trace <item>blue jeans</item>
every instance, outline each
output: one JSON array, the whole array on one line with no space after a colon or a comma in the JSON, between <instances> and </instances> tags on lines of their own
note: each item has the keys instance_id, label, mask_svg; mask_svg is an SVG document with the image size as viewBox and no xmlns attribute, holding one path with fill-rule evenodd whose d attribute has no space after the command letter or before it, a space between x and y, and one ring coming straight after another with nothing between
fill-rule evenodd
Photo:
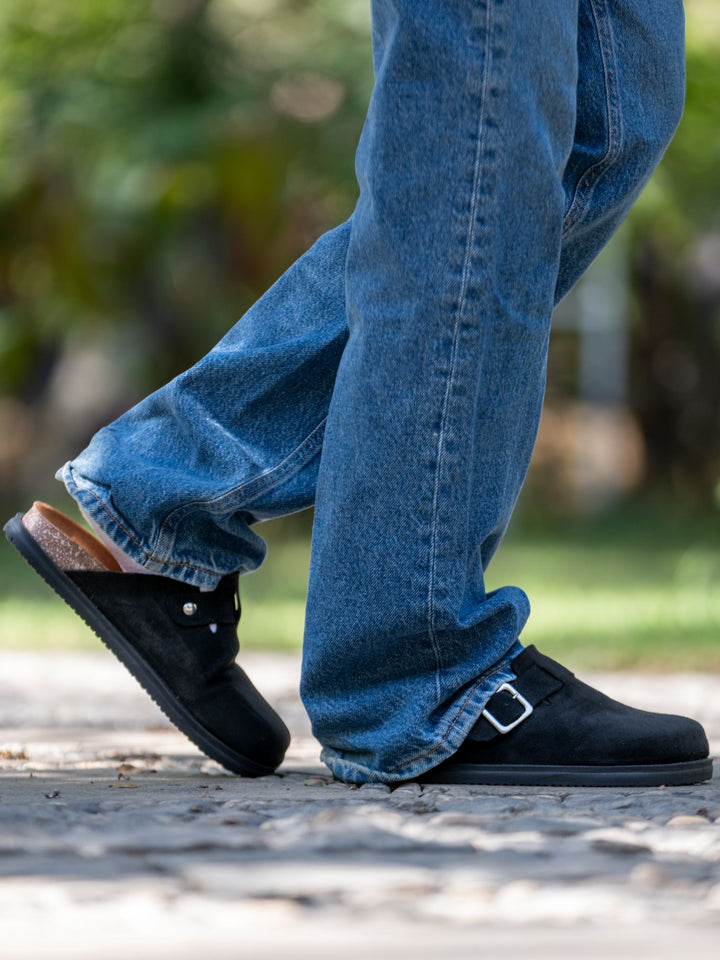
<instances>
[{"instance_id":1,"label":"blue jeans","mask_svg":"<svg viewBox=\"0 0 720 960\"><path fill-rule=\"evenodd\" d=\"M683 11L681 0L560 0L525 5L498 0L373 0L373 42L376 82L356 159L360 198L351 219L320 238L244 316L206 357L97 434L87 449L58 473L75 499L125 552L152 572L211 588L224 573L256 569L266 549L253 524L316 504L303 662L302 694L327 765L346 781L401 780L419 775L455 752L498 684L513 677L509 664L530 609L525 594L513 585L486 593L483 575L510 519L530 458L541 411L551 311L616 229L658 161L681 116L684 86Z\"/></svg>"}]
</instances>

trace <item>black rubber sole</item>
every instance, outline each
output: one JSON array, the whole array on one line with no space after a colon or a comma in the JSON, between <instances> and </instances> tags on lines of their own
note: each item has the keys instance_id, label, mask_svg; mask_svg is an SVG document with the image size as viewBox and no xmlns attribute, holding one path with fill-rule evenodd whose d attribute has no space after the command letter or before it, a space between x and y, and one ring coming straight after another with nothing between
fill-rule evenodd
<instances>
[{"instance_id":1,"label":"black rubber sole","mask_svg":"<svg viewBox=\"0 0 720 960\"><path fill-rule=\"evenodd\" d=\"M145 661L128 640L96 607L68 576L42 549L22 524L23 513L19 513L4 526L5 537L19 553L53 590L75 611L128 670L174 725L206 755L234 773L249 777L265 776L274 772L275 767L262 765L230 749L199 722L150 665Z\"/></svg>"},{"instance_id":2,"label":"black rubber sole","mask_svg":"<svg viewBox=\"0 0 720 960\"><path fill-rule=\"evenodd\" d=\"M666 764L593 766L535 765L498 765L450 764L436 772L431 770L421 778L423 782L437 783L520 786L639 787L685 785L700 783L711 779L713 774L712 758Z\"/></svg>"}]
</instances>

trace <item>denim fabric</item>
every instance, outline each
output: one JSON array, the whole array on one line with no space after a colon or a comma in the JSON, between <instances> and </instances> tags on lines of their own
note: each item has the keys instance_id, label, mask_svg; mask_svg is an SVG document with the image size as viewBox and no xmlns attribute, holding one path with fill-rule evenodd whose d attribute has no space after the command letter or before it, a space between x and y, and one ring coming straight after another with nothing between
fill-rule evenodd
<instances>
[{"instance_id":1,"label":"denim fabric","mask_svg":"<svg viewBox=\"0 0 720 960\"><path fill-rule=\"evenodd\" d=\"M486 593L483 574L506 528L530 460L541 409L551 311L613 233L658 161L681 115L683 98L683 8L680 0L556 0L522 7L503 0L374 0L373 43L376 82L357 155L360 196L351 220L325 235L296 262L204 359L96 435L87 450L58 473L72 495L117 544L147 569L201 586L213 586L224 573L257 568L265 550L252 524L316 504L301 690L327 765L346 780L402 780L422 773L456 751L495 688L509 677L529 608L525 593L513 586Z\"/></svg>"}]
</instances>

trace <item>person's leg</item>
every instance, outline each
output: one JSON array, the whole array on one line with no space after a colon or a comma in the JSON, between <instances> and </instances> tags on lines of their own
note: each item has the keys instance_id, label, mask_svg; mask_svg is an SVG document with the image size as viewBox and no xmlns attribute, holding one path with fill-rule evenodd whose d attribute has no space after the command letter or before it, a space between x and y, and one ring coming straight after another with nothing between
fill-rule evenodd
<instances>
[{"instance_id":1,"label":"person's leg","mask_svg":"<svg viewBox=\"0 0 720 960\"><path fill-rule=\"evenodd\" d=\"M249 527L255 519L294 511L312 502L325 417L340 355L347 337L344 315L344 265L349 227L346 223L319 240L278 282L211 353L192 368L96 435L89 448L59 473L105 544L97 540L70 518L40 502L5 524L5 535L27 561L105 642L172 720L205 753L234 772L250 776L270 773L281 762L289 741L289 731L237 664L239 616L238 571L253 569L263 559L264 543Z\"/></svg>"},{"instance_id":2,"label":"person's leg","mask_svg":"<svg viewBox=\"0 0 720 960\"><path fill-rule=\"evenodd\" d=\"M577 281L625 217L660 160L680 120L684 103L684 10L682 0L580 0L579 11L578 55L580 64L574 145L563 174L566 208L563 224L562 252L555 294L557 303Z\"/></svg>"},{"instance_id":3,"label":"person's leg","mask_svg":"<svg viewBox=\"0 0 720 960\"><path fill-rule=\"evenodd\" d=\"M285 514L313 504L324 428L338 365L347 339L345 274L352 219L319 239L201 361L94 436L90 446L59 472L70 492L109 538L148 570L211 588L224 573L254 569L264 556L264 544L249 525L255 520ZM565 293L604 245L652 170L678 118L682 95L682 6L679 0L666 0L658 6L646 0L620 5L618 13L607 0L582 0L578 50L582 62L577 101L577 125L568 162L556 157L566 211L555 301ZM452 183L458 145L454 130L445 144L437 133L438 154L427 158L427 183L410 200L406 215L410 219L443 204L469 202L468 184ZM476 50L483 16L494 17L494 6L455 2L446 16L474 21L467 51ZM417 227L419 257L437 243L443 227L428 215ZM445 105L441 103L418 109L417 119L423 143ZM517 221L525 219L520 192L515 198L511 172L506 197ZM533 159L539 128L527 131L527 156ZM528 39L531 60L542 66L543 51ZM440 83L449 87L466 82L457 72ZM485 564L500 536L484 544ZM574 110L574 90L568 84L566 109ZM427 280L443 268L440 260L433 264ZM476 51L474 84L482 56ZM436 193L431 204L426 204L427 191ZM515 219L504 226L511 235ZM512 75L514 62L503 68Z\"/></svg>"},{"instance_id":4,"label":"person's leg","mask_svg":"<svg viewBox=\"0 0 720 960\"><path fill-rule=\"evenodd\" d=\"M529 606L523 593L511 586L486 594L482 576L511 515L532 451L543 397L546 350L552 306L597 254L628 209L661 154L681 114L683 69L681 4L598 0L541 4L529 17L501 0L484 3L378 2L373 5L377 82L357 161L362 194L352 222L345 291L350 337L342 358L327 424L318 484L304 655L303 696L326 762L337 775L348 780L397 780L419 775L458 750L494 690L507 679Z\"/></svg>"},{"instance_id":5,"label":"person's leg","mask_svg":"<svg viewBox=\"0 0 720 960\"><path fill-rule=\"evenodd\" d=\"M263 543L249 528L254 520L296 510L313 502L324 421L346 338L346 264L355 347L348 365L369 374L349 426L368 455L357 488L367 493L366 511L340 497L336 517L321 498L308 623L322 626L309 640L304 692L315 721L317 705L338 708L338 724L315 724L331 747L340 724L347 725L348 754L361 745L372 716L376 742L388 734L385 705L392 700L409 731L420 717L419 740L443 730L464 683L475 711L507 672L497 668L489 685L484 674L511 657L527 601L512 587L486 599L481 576L508 519L532 444L544 373L544 348L561 240L558 216L577 195L578 223L602 222L601 229L580 230L574 255L567 235L559 272L567 282L594 256L623 212L622 197L595 189L581 211L576 179L585 187L601 179L572 172L564 154L574 135L573 3L536 11L542 23L525 37L498 0L488 4L457 3L439 12L424 3L402 11L387 59L380 40L378 86L359 159L360 176L368 175L360 228L348 263L349 223L322 237L203 361L98 435L91 447L61 472L71 492L110 538L153 572L210 588L229 571L252 569L262 559ZM433 497L414 506L412 483L403 495L402 444L409 450L407 472L425 482L434 471ZM403 516L380 531L375 525L375 477L388 470L380 492ZM417 432L419 462L401 427L375 439L368 425L383 429L385 412ZM373 325L378 341L376 377L357 343ZM375 236L367 198L398 220ZM364 319L369 287L384 268L389 272L377 291L384 301ZM351 444L344 467L330 445L335 471L354 470L366 453ZM448 703L415 707L414 699L431 688L448 691ZM392 778L373 757L365 769L352 764L351 776ZM432 631L412 635L418 616L418 582ZM377 124L377 106L400 105L396 132L391 121ZM427 534L428 511L441 525L460 507L459 524ZM318 553L317 545L337 517L335 570L331 545ZM404 170L404 149L424 147L419 170ZM628 195L648 170L631 163L623 186ZM508 418L529 408L507 450ZM546 69L539 47L563 40ZM477 463L489 469L478 485L466 471ZM383 603L389 620L405 631L396 639L382 620ZM523 45L517 76L506 54ZM466 437L456 418L468 411L473 428ZM395 723L386 753L392 754L401 732ZM518 109L519 130L507 124L507 110ZM394 204L392 176L397 174L401 202ZM604 4L585 0L588 9L604 12ZM358 637L359 656L344 657ZM407 415L420 392L417 419ZM427 668L430 648L430 681L415 676ZM586 149L590 171L600 160ZM439 751L416 772L447 755ZM368 485L368 464L380 453ZM428 374L426 397L417 378ZM324 632L323 624L339 613L339 620ZM443 751L461 738L455 729ZM436 669L441 643L445 669ZM623 148L612 159L622 170ZM484 455L471 447L488 440ZM427 331L412 325L430 318ZM432 555L431 576L421 588ZM387 574L372 570L376 558ZM369 633L379 623L378 643ZM339 603L330 595L340 583ZM343 713L343 687L350 693Z\"/></svg>"},{"instance_id":6,"label":"person's leg","mask_svg":"<svg viewBox=\"0 0 720 960\"><path fill-rule=\"evenodd\" d=\"M350 226L349 221L324 235L273 286L204 358L96 434L87 448L58 472L70 493L99 529L144 569L206 588L213 588L224 574L254 570L264 558L265 543L250 527L256 521L297 511L313 504L325 421L339 361L347 338L344 284L345 264Z\"/></svg>"},{"instance_id":7,"label":"person's leg","mask_svg":"<svg viewBox=\"0 0 720 960\"><path fill-rule=\"evenodd\" d=\"M377 0L373 5L377 81L356 161L362 194L352 220L345 289L350 336L341 360L326 429L318 484L301 690L326 762L344 780L403 779L421 774L456 751L496 687L513 676L507 664L521 651L517 639L530 610L526 596L514 586L486 593L483 573L508 521L524 477L536 434L544 388L546 352L559 262L565 198L561 176L573 144L577 75L578 0L535 5L531 14L501 0L439 4L431 0Z\"/></svg>"}]
</instances>

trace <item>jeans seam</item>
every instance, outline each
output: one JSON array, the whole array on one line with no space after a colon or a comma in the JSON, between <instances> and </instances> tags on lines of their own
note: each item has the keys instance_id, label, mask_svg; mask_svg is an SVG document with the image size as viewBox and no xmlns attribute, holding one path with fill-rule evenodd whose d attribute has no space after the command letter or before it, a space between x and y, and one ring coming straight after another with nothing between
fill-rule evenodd
<instances>
[{"instance_id":1,"label":"jeans seam","mask_svg":"<svg viewBox=\"0 0 720 960\"><path fill-rule=\"evenodd\" d=\"M573 199L563 220L562 228L564 236L574 227L584 214L592 190L600 178L619 156L622 137L622 117L619 110L619 96L617 80L617 69L610 17L604 17L600 6L605 6L605 0L588 0L591 9L597 35L597 40L603 66L603 75L608 126L608 142L606 151L601 158L584 171L575 188Z\"/></svg>"},{"instance_id":2,"label":"jeans seam","mask_svg":"<svg viewBox=\"0 0 720 960\"><path fill-rule=\"evenodd\" d=\"M199 572L217 575L217 571L188 562L167 560L160 557L155 556L153 552L149 552L138 540L136 537L118 517L112 512L101 498L92 490L86 487L78 487L86 493L93 497L101 508L110 519L114 523L120 528L127 537L140 551L148 561L167 566L177 566L199 571Z\"/></svg>"},{"instance_id":3,"label":"jeans seam","mask_svg":"<svg viewBox=\"0 0 720 960\"><path fill-rule=\"evenodd\" d=\"M394 773L402 768L431 756L443 747L467 707L470 700L479 687L503 670L508 665L505 663L499 663L492 671L478 679L466 695L456 714L442 738L436 745L422 753L391 768L389 773Z\"/></svg>"},{"instance_id":4,"label":"jeans seam","mask_svg":"<svg viewBox=\"0 0 720 960\"><path fill-rule=\"evenodd\" d=\"M492 0L487 5L485 19L485 58L483 66L482 81L479 97L481 108L477 126L477 143L475 153L470 207L457 306L452 336L449 372L444 396L436 450L435 482L433 488L428 595L427 600L428 633L436 660L436 693L440 696L440 672L442 668L442 657L437 635L434 605L435 598L439 535L439 512L441 475L446 445L447 423L451 397L455 382L459 349L460 333L466 305L474 235L480 202L480 178L487 120L487 98L492 57L490 44L493 4Z\"/></svg>"},{"instance_id":5,"label":"jeans seam","mask_svg":"<svg viewBox=\"0 0 720 960\"><path fill-rule=\"evenodd\" d=\"M156 543L156 550L171 547L174 542L174 535L171 530L186 514L200 506L209 512L220 512L223 506L227 506L229 501L242 495L243 506L247 506L268 490L278 485L303 466L321 446L327 417L325 417L291 453L281 462L250 482L238 485L209 500L195 500L181 505L167 514L160 525Z\"/></svg>"}]
</instances>

